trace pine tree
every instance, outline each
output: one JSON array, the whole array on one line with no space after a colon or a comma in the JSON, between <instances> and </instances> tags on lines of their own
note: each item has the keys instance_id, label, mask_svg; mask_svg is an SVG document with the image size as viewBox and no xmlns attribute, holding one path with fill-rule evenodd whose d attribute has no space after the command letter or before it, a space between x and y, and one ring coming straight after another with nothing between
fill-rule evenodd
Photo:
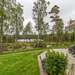
<instances>
[{"instance_id":1,"label":"pine tree","mask_svg":"<svg viewBox=\"0 0 75 75\"><path fill-rule=\"evenodd\" d=\"M24 29L23 31L23 35L28 35L33 33L32 29L32 25L31 22L28 22L28 23Z\"/></svg>"},{"instance_id":2,"label":"pine tree","mask_svg":"<svg viewBox=\"0 0 75 75\"><path fill-rule=\"evenodd\" d=\"M60 17L59 15L60 11L58 6L56 4L51 10L50 14L53 14L49 17L53 20L50 22L54 22L55 24L54 23L55 27L54 25L55 29L54 27L55 30L54 30L56 34L57 41L62 41L63 32L63 28L64 26L63 21Z\"/></svg>"}]
</instances>

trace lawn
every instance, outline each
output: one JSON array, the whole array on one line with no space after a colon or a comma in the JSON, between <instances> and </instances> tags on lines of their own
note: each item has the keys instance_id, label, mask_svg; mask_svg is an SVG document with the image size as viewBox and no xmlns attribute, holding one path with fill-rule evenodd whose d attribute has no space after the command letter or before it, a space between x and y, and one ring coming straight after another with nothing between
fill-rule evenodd
<instances>
[{"instance_id":1,"label":"lawn","mask_svg":"<svg viewBox=\"0 0 75 75\"><path fill-rule=\"evenodd\" d=\"M37 58L37 55L40 54L41 51L30 51L28 52L13 53L9 54L0 55L0 75L39 75L39 70Z\"/></svg>"}]
</instances>

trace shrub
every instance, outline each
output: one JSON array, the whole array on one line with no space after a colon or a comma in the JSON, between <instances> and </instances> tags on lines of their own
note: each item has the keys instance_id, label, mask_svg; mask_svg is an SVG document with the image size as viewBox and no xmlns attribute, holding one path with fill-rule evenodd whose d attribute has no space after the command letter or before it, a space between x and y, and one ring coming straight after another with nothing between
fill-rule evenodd
<instances>
[{"instance_id":1,"label":"shrub","mask_svg":"<svg viewBox=\"0 0 75 75\"><path fill-rule=\"evenodd\" d=\"M19 49L26 48L26 44L24 43L14 42L16 43L5 43L7 50L12 50Z\"/></svg>"},{"instance_id":2,"label":"shrub","mask_svg":"<svg viewBox=\"0 0 75 75\"><path fill-rule=\"evenodd\" d=\"M24 43L16 42L15 44L14 42L13 49L21 49L24 48L22 49L26 48L26 43Z\"/></svg>"},{"instance_id":3,"label":"shrub","mask_svg":"<svg viewBox=\"0 0 75 75\"><path fill-rule=\"evenodd\" d=\"M34 48L46 48L46 43L43 41L38 42L40 43L36 42L35 41Z\"/></svg>"},{"instance_id":4,"label":"shrub","mask_svg":"<svg viewBox=\"0 0 75 75\"><path fill-rule=\"evenodd\" d=\"M25 49L29 47L32 47L32 43L19 42L14 42L16 43L7 43L7 46L8 50L12 50L19 49Z\"/></svg>"},{"instance_id":5,"label":"shrub","mask_svg":"<svg viewBox=\"0 0 75 75\"><path fill-rule=\"evenodd\" d=\"M0 53L4 52L2 51L7 51L6 45L2 43L0 43Z\"/></svg>"},{"instance_id":6,"label":"shrub","mask_svg":"<svg viewBox=\"0 0 75 75\"><path fill-rule=\"evenodd\" d=\"M46 71L48 75L64 75L65 73L65 71L67 67L67 56L66 56L62 53L56 52L52 50L50 52L49 50L46 56L46 58L44 62L44 66L43 64L45 71Z\"/></svg>"}]
</instances>

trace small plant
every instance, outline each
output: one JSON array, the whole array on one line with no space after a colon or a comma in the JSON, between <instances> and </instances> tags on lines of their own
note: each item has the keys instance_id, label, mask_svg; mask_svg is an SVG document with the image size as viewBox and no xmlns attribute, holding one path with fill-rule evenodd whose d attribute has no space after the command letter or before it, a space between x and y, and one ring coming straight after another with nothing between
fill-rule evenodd
<instances>
[{"instance_id":1,"label":"small plant","mask_svg":"<svg viewBox=\"0 0 75 75\"><path fill-rule=\"evenodd\" d=\"M44 62L44 66L43 64L45 71L46 71L48 75L64 75L65 73L65 71L67 67L67 56L66 56L62 53L56 52L52 50L51 50L47 52L46 58Z\"/></svg>"}]
</instances>

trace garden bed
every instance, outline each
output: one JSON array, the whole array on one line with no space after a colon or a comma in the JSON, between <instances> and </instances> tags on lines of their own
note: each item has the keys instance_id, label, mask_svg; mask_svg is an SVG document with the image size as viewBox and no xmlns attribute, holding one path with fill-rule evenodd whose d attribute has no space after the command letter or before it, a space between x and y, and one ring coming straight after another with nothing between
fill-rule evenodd
<instances>
[{"instance_id":1,"label":"garden bed","mask_svg":"<svg viewBox=\"0 0 75 75\"><path fill-rule=\"evenodd\" d=\"M66 71L66 74L72 74L70 73L74 72L75 69L75 63L74 65L75 61L75 57L74 59L68 52L68 49L54 49L56 52L60 52L65 53L63 54L68 56L67 60L68 58L68 63ZM39 60L41 61L45 58L45 54L48 52L46 51L44 52L39 56ZM46 73L43 67L44 66L41 66L43 70L43 73ZM42 65L43 65L42 61L41 64ZM40 73L40 75L44 75L42 74ZM41 56L41 60L40 58ZM72 67L73 65L74 67ZM74 63L73 64L73 62L74 62ZM41 72L41 71L40 70L40 72ZM74 73L74 74L75 74L75 73Z\"/></svg>"}]
</instances>

